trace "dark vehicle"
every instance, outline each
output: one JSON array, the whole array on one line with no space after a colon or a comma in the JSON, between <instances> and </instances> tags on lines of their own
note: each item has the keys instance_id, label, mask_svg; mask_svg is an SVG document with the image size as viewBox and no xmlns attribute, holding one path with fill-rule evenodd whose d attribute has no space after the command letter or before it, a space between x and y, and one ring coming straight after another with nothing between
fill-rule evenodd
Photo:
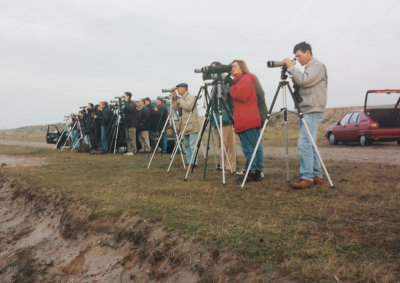
<instances>
[{"instance_id":1,"label":"dark vehicle","mask_svg":"<svg viewBox=\"0 0 400 283\"><path fill-rule=\"evenodd\" d=\"M67 139L68 135L67 131L60 132L56 125L48 125L46 136L46 143L49 144L57 144L57 148L61 148L65 143ZM67 141L66 146L69 146L69 141ZM62 137L61 135L62 133ZM60 138L61 136L61 140ZM58 145L57 143L58 141Z\"/></svg>"},{"instance_id":2,"label":"dark vehicle","mask_svg":"<svg viewBox=\"0 0 400 283\"><path fill-rule=\"evenodd\" d=\"M347 112L338 122L328 128L326 132L326 137L333 146L339 142L351 142L358 141L361 146L370 145L376 141L396 141L400 146L400 90L370 90L366 92L364 110L359 110ZM367 106L368 101L371 106ZM375 106L379 104L384 106Z\"/></svg>"}]
</instances>

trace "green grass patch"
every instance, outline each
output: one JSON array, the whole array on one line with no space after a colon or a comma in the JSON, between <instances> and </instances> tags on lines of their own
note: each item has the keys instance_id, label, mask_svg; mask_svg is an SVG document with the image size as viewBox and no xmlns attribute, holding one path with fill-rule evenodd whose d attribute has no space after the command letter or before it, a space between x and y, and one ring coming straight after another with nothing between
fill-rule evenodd
<instances>
[{"instance_id":1,"label":"green grass patch","mask_svg":"<svg viewBox=\"0 0 400 283\"><path fill-rule=\"evenodd\" d=\"M202 181L203 169L198 169L184 182L185 173L177 157L170 173L166 173L169 161L169 155L155 157L150 170L145 169L149 160L146 154L132 157L117 155L92 155L22 147L0 146L0 154L29 157L46 157L47 165L34 167L0 168L2 174L23 179L36 186L44 187L56 193L65 195L77 202L95 209L94 218L100 218L110 214L117 215L127 212L162 222L168 231L178 230L184 238L205 243L210 249L227 247L239 254L244 262L282 268L287 273L307 281L332 281L335 275L341 279L351 281L378 280L384 278L399 278L398 264L400 260L400 220L399 216L400 198L398 176L399 166L378 166L366 163L346 163L328 162L327 166L338 190L331 190L327 184L301 191L292 191L286 184L285 163L283 159L265 159L266 178L260 183L250 184L243 191L235 182L236 176L227 175L227 186L221 185L221 172L208 169L206 181ZM297 175L298 160L290 160L292 176ZM239 159L240 165L244 164L244 159Z\"/></svg>"}]
</instances>

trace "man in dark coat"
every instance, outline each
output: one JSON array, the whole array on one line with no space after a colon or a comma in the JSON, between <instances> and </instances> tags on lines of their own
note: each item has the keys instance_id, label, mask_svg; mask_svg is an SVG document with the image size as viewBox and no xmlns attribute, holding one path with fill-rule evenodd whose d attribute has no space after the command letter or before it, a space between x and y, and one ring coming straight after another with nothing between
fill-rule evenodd
<instances>
[{"instance_id":1,"label":"man in dark coat","mask_svg":"<svg viewBox=\"0 0 400 283\"><path fill-rule=\"evenodd\" d=\"M150 112L149 108L145 105L145 103L144 99L140 99L139 102L139 109L140 107L139 114L139 140L142 147L140 151L141 152L150 152L150 146L149 135L151 118L150 116Z\"/></svg>"},{"instance_id":2,"label":"man in dark coat","mask_svg":"<svg viewBox=\"0 0 400 283\"><path fill-rule=\"evenodd\" d=\"M125 106L123 112L124 110L125 118L125 131L126 137L127 151L126 155L133 155L135 154L137 150L136 139L136 130L139 124L138 115L135 102L131 100L132 95L129 91L124 93Z\"/></svg>"},{"instance_id":3,"label":"man in dark coat","mask_svg":"<svg viewBox=\"0 0 400 283\"><path fill-rule=\"evenodd\" d=\"M98 114L97 118L99 122L100 126L101 136L101 144L104 150L107 152L109 148L108 145L107 139L109 135L111 129L111 125L112 119L113 114L106 101L102 101L104 102L100 102L98 109Z\"/></svg>"},{"instance_id":4,"label":"man in dark coat","mask_svg":"<svg viewBox=\"0 0 400 283\"><path fill-rule=\"evenodd\" d=\"M168 111L165 106L162 98L158 97L156 101L157 107L154 108L154 115L157 119L154 119L156 123L156 131L159 135L160 134L168 118ZM162 154L167 152L167 133L165 130L163 134L160 138L161 139L160 144L162 150Z\"/></svg>"}]
</instances>

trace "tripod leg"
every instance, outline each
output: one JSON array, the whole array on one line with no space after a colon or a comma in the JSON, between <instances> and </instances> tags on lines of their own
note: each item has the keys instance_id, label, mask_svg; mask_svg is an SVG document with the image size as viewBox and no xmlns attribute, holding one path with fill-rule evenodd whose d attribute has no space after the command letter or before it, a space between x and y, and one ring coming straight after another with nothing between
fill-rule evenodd
<instances>
[{"instance_id":1,"label":"tripod leg","mask_svg":"<svg viewBox=\"0 0 400 283\"><path fill-rule=\"evenodd\" d=\"M223 157L225 155L229 166L230 168L231 174L233 174L232 166L227 152L226 149L225 144L221 144L221 156ZM220 137L224 134L223 133L221 126L216 123L218 134L222 142L223 140L224 139ZM214 117L214 120L217 121L215 114L216 113L213 113ZM221 124L222 126L222 123Z\"/></svg>"},{"instance_id":2,"label":"tripod leg","mask_svg":"<svg viewBox=\"0 0 400 283\"><path fill-rule=\"evenodd\" d=\"M213 152L215 164L216 169L218 169L217 155L215 142L214 136L214 132L211 132L211 136L213 149Z\"/></svg>"},{"instance_id":3,"label":"tripod leg","mask_svg":"<svg viewBox=\"0 0 400 283\"><path fill-rule=\"evenodd\" d=\"M152 161L157 149L162 137L168 123L170 119L170 117L169 115L163 127L162 131L160 135L157 143L153 152L150 160L148 164L147 169L151 168L150 167L150 165Z\"/></svg>"},{"instance_id":4,"label":"tripod leg","mask_svg":"<svg viewBox=\"0 0 400 283\"><path fill-rule=\"evenodd\" d=\"M119 129L120 120L120 116L118 113L118 116L117 123L116 128L117 126L116 131L114 145L114 155L116 152L117 144Z\"/></svg>"},{"instance_id":5,"label":"tripod leg","mask_svg":"<svg viewBox=\"0 0 400 283\"><path fill-rule=\"evenodd\" d=\"M206 117L203 121L203 123L200 129L201 129L201 134L198 135L196 143L196 151L192 153L191 160L190 160L184 180L186 181L188 177L191 166L193 168L195 167L190 165L194 164L194 162L196 159L198 155L199 150L201 141L203 135L208 122L208 117Z\"/></svg>"},{"instance_id":6,"label":"tripod leg","mask_svg":"<svg viewBox=\"0 0 400 283\"><path fill-rule=\"evenodd\" d=\"M57 149L57 147L65 131L68 126L66 125L65 125L61 133L60 137L59 137L55 146L54 149Z\"/></svg>"},{"instance_id":7,"label":"tripod leg","mask_svg":"<svg viewBox=\"0 0 400 283\"><path fill-rule=\"evenodd\" d=\"M204 181L206 177L206 173L208 162L208 157L209 151L210 137L212 132L211 131L211 125L209 125L209 128L207 142L207 149L205 159L205 161L203 175L203 179Z\"/></svg>"},{"instance_id":8,"label":"tripod leg","mask_svg":"<svg viewBox=\"0 0 400 283\"><path fill-rule=\"evenodd\" d=\"M174 120L174 119L171 115L171 118L173 129L176 139L176 143L178 143L177 142L179 138L179 137L176 127ZM180 144L178 144L178 148L177 148L180 152L180 154L182 161L184 169L186 168L185 161L183 155L183 153L182 148ZM176 146L176 144L174 145Z\"/></svg>"},{"instance_id":9,"label":"tripod leg","mask_svg":"<svg viewBox=\"0 0 400 283\"><path fill-rule=\"evenodd\" d=\"M65 147L67 142L68 142L68 138L69 139L71 135L73 130L75 129L76 125L77 122L75 122L69 133L65 142L61 150L62 152L64 148Z\"/></svg>"},{"instance_id":10,"label":"tripod leg","mask_svg":"<svg viewBox=\"0 0 400 283\"><path fill-rule=\"evenodd\" d=\"M171 160L169 166L167 170L167 174L170 170L171 166L173 162L178 149L178 145L182 144L181 143L185 132L189 121L192 115L193 111L191 111L186 121L183 129L179 136L179 139L177 144L175 144L174 150L172 154Z\"/></svg>"}]
</instances>

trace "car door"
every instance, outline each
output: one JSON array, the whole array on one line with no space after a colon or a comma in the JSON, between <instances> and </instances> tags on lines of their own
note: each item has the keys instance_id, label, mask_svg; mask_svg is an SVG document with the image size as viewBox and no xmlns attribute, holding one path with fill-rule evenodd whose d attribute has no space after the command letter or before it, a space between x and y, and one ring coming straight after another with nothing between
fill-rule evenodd
<instances>
[{"instance_id":1,"label":"car door","mask_svg":"<svg viewBox=\"0 0 400 283\"><path fill-rule=\"evenodd\" d=\"M337 125L335 128L335 133L334 133L337 140L346 140L346 133L348 125L349 120L352 114L352 112L347 112L342 118L337 124Z\"/></svg>"},{"instance_id":2,"label":"car door","mask_svg":"<svg viewBox=\"0 0 400 283\"><path fill-rule=\"evenodd\" d=\"M349 120L349 122L346 128L347 128L345 135L346 140L353 141L357 141L358 139L359 125L360 117L358 112L353 112Z\"/></svg>"}]
</instances>

